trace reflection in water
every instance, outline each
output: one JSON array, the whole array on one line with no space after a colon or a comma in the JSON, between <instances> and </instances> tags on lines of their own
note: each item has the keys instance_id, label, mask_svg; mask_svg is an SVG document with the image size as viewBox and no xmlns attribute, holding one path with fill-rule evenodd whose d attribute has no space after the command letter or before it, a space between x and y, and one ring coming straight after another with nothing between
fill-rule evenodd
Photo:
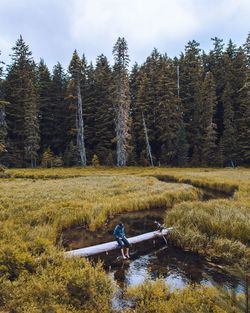
<instances>
[{"instance_id":1,"label":"reflection in water","mask_svg":"<svg viewBox=\"0 0 250 313\"><path fill-rule=\"evenodd\" d=\"M137 259L117 265L113 266L109 272L110 277L115 280L118 286L118 291L113 300L114 309L124 308L130 304L122 297L123 291L128 287L137 285L142 283L147 279L154 280L158 278L163 278L169 286L171 290L183 288L189 284L199 284L218 287L234 292L235 294L244 293L244 280L240 277L228 273L222 269L203 260L196 255L178 250L179 249L169 248L165 247L154 251L146 255L140 255Z\"/></svg>"}]
</instances>

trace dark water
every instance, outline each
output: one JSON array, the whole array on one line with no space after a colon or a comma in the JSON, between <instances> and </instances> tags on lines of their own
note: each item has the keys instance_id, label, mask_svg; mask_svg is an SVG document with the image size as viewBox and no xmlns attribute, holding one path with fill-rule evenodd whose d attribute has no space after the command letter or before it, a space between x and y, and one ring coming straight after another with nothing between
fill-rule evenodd
<instances>
[{"instance_id":1,"label":"dark water","mask_svg":"<svg viewBox=\"0 0 250 313\"><path fill-rule=\"evenodd\" d=\"M92 259L95 260L101 259L104 263L104 266L111 278L115 281L118 286L118 290L113 300L113 304L116 309L126 307L130 305L122 296L125 289L130 286L134 286L144 282L147 279L154 280L158 278L163 278L169 285L172 290L176 288L182 288L189 284L198 284L216 286L237 294L245 292L244 279L238 275L226 272L218 265L212 264L193 253L187 252L174 248L169 242L167 246L162 238L155 241L149 241L141 243L131 247L131 261L122 261L119 250L111 251L108 255L104 254L98 256ZM115 216L112 220L106 222L103 228L91 233L80 227L68 230L63 234L63 244L67 250L75 249L93 245L114 240L113 234L113 230L119 221L123 221L125 225L125 230L127 237L130 237L155 230L154 220L158 220L161 224L167 211L158 209L156 210L148 210L136 212L130 212ZM212 198L217 198L221 195L215 195L210 193L203 194L204 200L208 200Z\"/></svg>"},{"instance_id":2,"label":"dark water","mask_svg":"<svg viewBox=\"0 0 250 313\"><path fill-rule=\"evenodd\" d=\"M164 279L170 287L170 290L179 289L183 288L189 284L199 284L219 287L230 293L235 294L244 293L245 289L244 283L244 279L240 276L229 273L217 265L208 262L194 254L182 251L172 247L165 247L163 246L144 255L139 255L135 260L123 262L119 265L113 265L109 270L109 275L115 281L118 286L118 290L113 300L113 305L116 309L130 306L129 302L123 298L123 290L130 286L135 286L142 283L146 280L154 280L158 278Z\"/></svg>"}]
</instances>

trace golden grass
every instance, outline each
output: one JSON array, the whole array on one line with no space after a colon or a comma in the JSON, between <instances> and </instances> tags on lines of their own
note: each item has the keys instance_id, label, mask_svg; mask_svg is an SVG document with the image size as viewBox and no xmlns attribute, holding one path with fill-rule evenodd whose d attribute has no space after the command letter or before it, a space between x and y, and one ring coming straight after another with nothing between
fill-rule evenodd
<instances>
[{"instance_id":1,"label":"golden grass","mask_svg":"<svg viewBox=\"0 0 250 313\"><path fill-rule=\"evenodd\" d=\"M227 297L223 300L223 294L217 289L213 287L201 286L188 286L181 290L170 291L167 284L162 280L159 279L154 282L148 281L141 285L129 288L126 293L126 297L134 304L134 308L125 310L126 313L155 313L153 312L162 313L205 313L209 312L220 313L236 313L243 312L243 303L244 299L242 295L234 298L233 301Z\"/></svg>"},{"instance_id":2,"label":"golden grass","mask_svg":"<svg viewBox=\"0 0 250 313\"><path fill-rule=\"evenodd\" d=\"M107 168L83 168L34 169L10 169L1 174L0 185L0 286L4 286L4 290L0 288L0 305L3 303L7 309L13 309L17 298L21 301L25 301L25 296L29 297L30 305L35 308L41 304L32 292L32 288L36 288L34 279L40 282L40 287L43 292L49 282L49 269L63 281L64 287L57 289L56 285L51 287L53 297L46 300L55 308L53 312L86 312L75 304L60 304L59 298L70 297L66 286L70 280L73 287L90 296L102 283L107 292L103 297L110 300L109 284L100 268L95 272L91 290L85 290L86 286L79 288L79 282L71 271L71 276L64 276L63 271L70 271L71 261L62 262L60 252L61 248L57 246L57 239L63 229L78 225L84 225L91 230L101 227L106 220L118 213L160 207L174 207L166 213L166 224L175 226L176 230L172 235L172 240L176 245L199 253L214 259L222 259L227 262L237 262L245 269L249 269L249 249L247 245L250 233L250 169L202 169L132 168L119 169ZM200 201L200 191L183 183L189 183L194 186L212 189L232 195L235 190L234 198L213 200L206 203ZM110 302L103 301L106 312L110 310ZM154 177L179 183L164 183ZM81 261L77 259L74 267L81 266ZM89 308L94 304L88 299ZM25 312L24 308L15 312ZM87 273L90 270L85 263ZM40 312L36 309L30 312ZM56 268L61 274L57 273Z\"/></svg>"}]
</instances>

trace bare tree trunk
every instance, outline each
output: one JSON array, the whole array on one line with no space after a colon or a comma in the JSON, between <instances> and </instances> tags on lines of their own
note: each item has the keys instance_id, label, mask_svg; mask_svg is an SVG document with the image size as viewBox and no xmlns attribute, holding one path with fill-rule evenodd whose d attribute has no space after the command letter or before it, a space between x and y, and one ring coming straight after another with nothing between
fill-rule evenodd
<instances>
[{"instance_id":1,"label":"bare tree trunk","mask_svg":"<svg viewBox=\"0 0 250 313\"><path fill-rule=\"evenodd\" d=\"M179 65L177 65L177 94L179 99L180 89L180 85L179 78L180 74L179 69Z\"/></svg>"},{"instance_id":2,"label":"bare tree trunk","mask_svg":"<svg viewBox=\"0 0 250 313\"><path fill-rule=\"evenodd\" d=\"M115 240L111 242L105 243L93 246L83 248L69 251L65 253L65 256L69 257L80 256L85 256L85 257L94 255L117 249L119 248L118 244ZM174 230L173 226L168 228L165 228L160 231L158 230L147 233L129 238L128 239L129 243L134 245L134 244L164 236L168 234Z\"/></svg>"},{"instance_id":3,"label":"bare tree trunk","mask_svg":"<svg viewBox=\"0 0 250 313\"><path fill-rule=\"evenodd\" d=\"M146 123L143 112L142 113L143 126L144 130L145 138L146 143L147 155L150 160L151 165L152 167L154 166L153 161L151 150L151 147L149 141L148 134L147 130Z\"/></svg>"},{"instance_id":4,"label":"bare tree trunk","mask_svg":"<svg viewBox=\"0 0 250 313\"><path fill-rule=\"evenodd\" d=\"M87 162L86 158L86 154L84 140L84 126L83 119L82 100L80 86L80 81L81 80L77 79L77 92L78 106L76 124L77 122L77 146L79 150L81 164L82 166L86 166Z\"/></svg>"},{"instance_id":5,"label":"bare tree trunk","mask_svg":"<svg viewBox=\"0 0 250 313\"><path fill-rule=\"evenodd\" d=\"M127 154L129 131L129 101L127 97L126 86L126 82L123 82L124 78L119 80L120 85L118 89L118 93L116 109L116 126L117 148L117 166L126 166L128 152Z\"/></svg>"}]
</instances>

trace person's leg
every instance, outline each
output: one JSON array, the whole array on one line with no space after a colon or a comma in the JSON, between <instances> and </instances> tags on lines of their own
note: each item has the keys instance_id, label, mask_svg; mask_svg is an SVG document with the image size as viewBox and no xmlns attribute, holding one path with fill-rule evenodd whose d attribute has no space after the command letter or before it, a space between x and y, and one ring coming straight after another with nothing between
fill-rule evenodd
<instances>
[{"instance_id":1,"label":"person's leg","mask_svg":"<svg viewBox=\"0 0 250 313\"><path fill-rule=\"evenodd\" d=\"M127 239L124 237L122 240L126 248L124 249L126 249L125 252L125 256L128 258L130 258L129 253L129 247L130 245Z\"/></svg>"},{"instance_id":2,"label":"person's leg","mask_svg":"<svg viewBox=\"0 0 250 313\"><path fill-rule=\"evenodd\" d=\"M123 247L122 240L118 238L116 238L116 242L117 241L120 248L121 248L121 252L123 259L126 259L126 256L125 256Z\"/></svg>"}]
</instances>

